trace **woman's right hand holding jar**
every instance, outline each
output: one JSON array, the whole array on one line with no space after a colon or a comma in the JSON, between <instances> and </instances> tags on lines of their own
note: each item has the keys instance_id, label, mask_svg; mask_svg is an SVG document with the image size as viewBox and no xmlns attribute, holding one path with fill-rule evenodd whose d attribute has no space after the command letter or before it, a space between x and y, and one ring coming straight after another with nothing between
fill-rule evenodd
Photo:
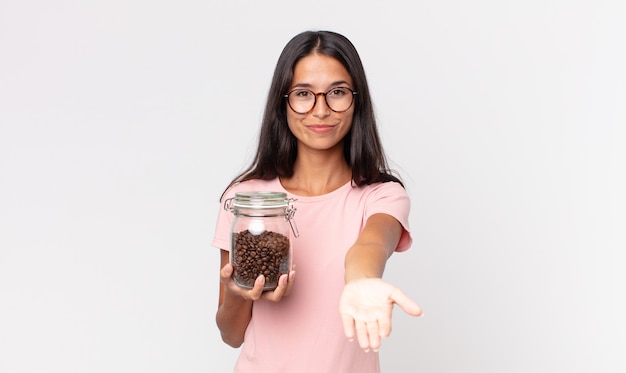
<instances>
[{"instance_id":1,"label":"woman's right hand holding jar","mask_svg":"<svg viewBox=\"0 0 626 373\"><path fill-rule=\"evenodd\" d=\"M261 299L277 302L281 300L283 296L287 296L293 287L295 276L295 271L293 267L289 274L282 274L279 278L278 285L274 290L268 291L263 291L265 283L265 277L261 274L255 280L253 288L249 289L246 289L239 286L233 281L232 276L234 271L233 267L229 262L222 267L220 273L220 277L226 291L238 295L244 299L255 301Z\"/></svg>"}]
</instances>

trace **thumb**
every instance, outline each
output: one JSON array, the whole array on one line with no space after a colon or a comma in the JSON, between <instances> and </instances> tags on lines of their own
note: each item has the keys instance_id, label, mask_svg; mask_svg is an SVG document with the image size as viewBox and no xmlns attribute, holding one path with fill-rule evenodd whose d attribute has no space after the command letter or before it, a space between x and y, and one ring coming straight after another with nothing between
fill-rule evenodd
<instances>
[{"instance_id":1,"label":"thumb","mask_svg":"<svg viewBox=\"0 0 626 373\"><path fill-rule=\"evenodd\" d=\"M231 264L229 263L228 263L222 268L221 272L221 276L225 278L230 278L233 272L233 268Z\"/></svg>"},{"instance_id":2,"label":"thumb","mask_svg":"<svg viewBox=\"0 0 626 373\"><path fill-rule=\"evenodd\" d=\"M391 295L391 300L399 306L408 314L414 316L422 316L423 312L422 308L415 302L399 289L396 289Z\"/></svg>"}]
</instances>

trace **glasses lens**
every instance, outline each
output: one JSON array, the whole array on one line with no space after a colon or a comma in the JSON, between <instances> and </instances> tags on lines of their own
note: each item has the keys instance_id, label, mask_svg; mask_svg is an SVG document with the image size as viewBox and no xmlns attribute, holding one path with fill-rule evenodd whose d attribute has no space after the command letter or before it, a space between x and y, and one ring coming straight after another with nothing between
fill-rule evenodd
<instances>
[{"instance_id":1,"label":"glasses lens","mask_svg":"<svg viewBox=\"0 0 626 373\"><path fill-rule=\"evenodd\" d=\"M298 89L291 91L288 95L288 102L292 110L298 113L303 114L307 113L312 110L316 103L316 99L317 95L322 95L330 109L336 112L342 112L347 110L352 106L354 94L349 88L343 87L338 87L330 90L325 93L320 93L316 94L310 90L304 89Z\"/></svg>"},{"instance_id":2,"label":"glasses lens","mask_svg":"<svg viewBox=\"0 0 626 373\"><path fill-rule=\"evenodd\" d=\"M315 103L316 98L314 93L308 90L300 89L296 89L298 90L291 91L288 96L289 104L295 112L303 114L309 112L313 107Z\"/></svg>"},{"instance_id":3,"label":"glasses lens","mask_svg":"<svg viewBox=\"0 0 626 373\"><path fill-rule=\"evenodd\" d=\"M341 87L332 89L326 93L326 101L328 105L333 111L340 112L345 111L350 108L353 99L353 95L352 91L347 88Z\"/></svg>"}]
</instances>

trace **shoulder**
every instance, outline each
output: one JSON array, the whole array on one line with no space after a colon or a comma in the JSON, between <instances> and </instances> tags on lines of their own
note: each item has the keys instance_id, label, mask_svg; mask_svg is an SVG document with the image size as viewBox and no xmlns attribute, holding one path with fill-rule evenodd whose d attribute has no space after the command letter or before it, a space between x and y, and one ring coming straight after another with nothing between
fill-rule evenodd
<instances>
[{"instance_id":1,"label":"shoulder","mask_svg":"<svg viewBox=\"0 0 626 373\"><path fill-rule=\"evenodd\" d=\"M366 212L371 210L382 211L388 209L398 209L396 208L407 209L410 207L410 199L408 194L404 187L398 182L379 182L365 185L357 186L353 184L346 187L342 195L336 196L335 200L339 205L354 206L359 206L359 209ZM344 202L338 200L345 199Z\"/></svg>"},{"instance_id":2,"label":"shoulder","mask_svg":"<svg viewBox=\"0 0 626 373\"><path fill-rule=\"evenodd\" d=\"M392 181L386 182L380 182L353 188L355 192L363 194L365 196L376 198L377 197L393 196L400 197L404 197L408 198L408 194L406 190L400 183Z\"/></svg>"},{"instance_id":3,"label":"shoulder","mask_svg":"<svg viewBox=\"0 0 626 373\"><path fill-rule=\"evenodd\" d=\"M409 196L405 189L400 183L394 182L381 182L359 187L361 189L360 202L364 206L365 215L372 215L375 213L388 213L398 218L408 215L410 209L411 203Z\"/></svg>"}]
</instances>

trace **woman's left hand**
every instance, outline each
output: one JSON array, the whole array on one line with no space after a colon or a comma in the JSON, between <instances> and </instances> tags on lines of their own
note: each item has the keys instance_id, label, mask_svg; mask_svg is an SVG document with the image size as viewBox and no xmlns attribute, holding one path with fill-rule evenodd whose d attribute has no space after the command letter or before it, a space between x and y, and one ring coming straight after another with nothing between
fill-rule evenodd
<instances>
[{"instance_id":1,"label":"woman's left hand","mask_svg":"<svg viewBox=\"0 0 626 373\"><path fill-rule=\"evenodd\" d=\"M389 337L391 330L391 322L393 306L397 304L408 314L414 316L421 316L423 310L415 302L403 293L401 289L379 278L361 278L350 282L345 285L340 299L339 308L346 337L351 340L357 337L360 347L366 351L370 349L376 351L380 348L381 338Z\"/></svg>"}]
</instances>

